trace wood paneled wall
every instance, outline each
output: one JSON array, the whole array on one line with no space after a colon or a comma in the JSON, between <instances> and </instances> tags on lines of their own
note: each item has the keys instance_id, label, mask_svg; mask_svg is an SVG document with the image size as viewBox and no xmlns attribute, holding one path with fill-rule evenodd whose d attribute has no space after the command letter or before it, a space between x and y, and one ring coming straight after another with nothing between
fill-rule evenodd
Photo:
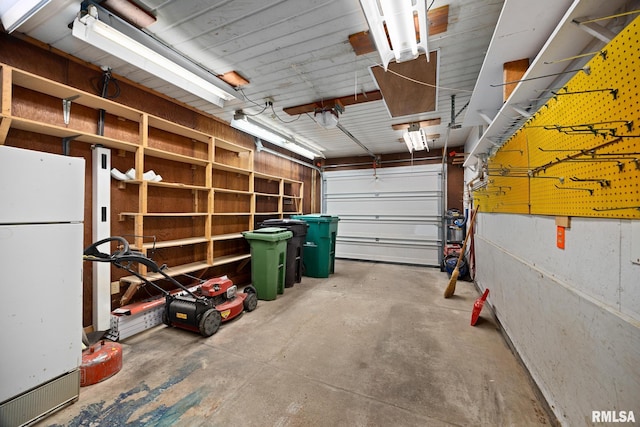
<instances>
[{"instance_id":1,"label":"wood paneled wall","mask_svg":"<svg viewBox=\"0 0 640 427\"><path fill-rule=\"evenodd\" d=\"M11 35L0 33L0 62L91 93L99 94L98 82L102 75L101 70L48 47ZM246 147L254 148L252 138L214 117L200 112L129 81L114 76L117 80L119 96L114 101L182 125ZM312 181L319 181L313 177L316 172L309 168L264 152L254 154L254 170L304 182L303 212L312 212ZM12 110L40 122L60 124L62 117L62 107L57 99L16 87L13 94ZM137 210L137 188L133 185L123 185L113 180L111 193L112 215L112 235L123 235L131 232L130 217L119 222L118 213ZM59 154L63 154L62 141L58 138L10 128L5 145ZM92 199L91 146L80 142L71 142L69 155L86 160L84 239L85 247L92 243ZM174 177L181 182L193 181L195 185L203 185L204 168L179 167L175 162L166 162L161 159L151 159L148 165ZM175 218L170 222L157 223L157 238L169 240L191 235L205 225L191 219ZM114 116L106 115L104 136L132 142L139 136L138 124ZM207 278L226 274L236 283L241 284L250 282L250 271L246 261L224 266L210 268L201 274ZM184 192L163 191L163 206L153 206L154 211L193 211L194 198L184 198ZM72 103L73 127L96 133L99 120L95 111ZM84 264L84 296L83 325L92 325L92 262ZM216 217L212 224L213 233L221 234L241 231L246 228L233 217ZM171 266L184 263L184 251L167 248L157 251L157 261ZM112 166L124 172L134 163L132 153L112 150ZM243 241L216 243L214 257L247 249L234 246L247 244ZM203 148L203 144L184 146L176 139L175 151L187 150L191 156L200 157L194 150ZM127 273L113 268L113 279L123 276ZM112 300L113 309L119 305L120 295L114 294ZM154 229L153 218L145 221L145 229ZM193 251L203 251L205 246L193 245ZM230 197L228 203L232 205L237 201ZM236 206L229 206L229 212L237 210ZM140 298L145 296L145 290L138 292ZM151 132L149 138L151 145L154 136ZM163 135L162 140L165 145L168 138ZM185 203L190 204L187 209L182 208ZM116 89L113 81L109 88Z\"/></svg>"}]
</instances>

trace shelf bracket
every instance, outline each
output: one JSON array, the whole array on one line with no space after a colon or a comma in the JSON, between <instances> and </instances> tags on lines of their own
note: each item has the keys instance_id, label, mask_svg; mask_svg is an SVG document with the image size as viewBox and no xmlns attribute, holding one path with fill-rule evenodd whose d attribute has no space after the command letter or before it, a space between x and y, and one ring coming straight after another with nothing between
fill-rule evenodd
<instances>
[{"instance_id":1,"label":"shelf bracket","mask_svg":"<svg viewBox=\"0 0 640 427\"><path fill-rule=\"evenodd\" d=\"M70 115L70 111L71 105L73 100L77 99L81 95L77 95L70 97L63 99L62 98L63 110L63 117L65 125L69 126Z\"/></svg>"},{"instance_id":2,"label":"shelf bracket","mask_svg":"<svg viewBox=\"0 0 640 427\"><path fill-rule=\"evenodd\" d=\"M62 139L62 145L63 155L68 156L70 152L70 142L82 135L71 135L73 136L66 137Z\"/></svg>"}]
</instances>

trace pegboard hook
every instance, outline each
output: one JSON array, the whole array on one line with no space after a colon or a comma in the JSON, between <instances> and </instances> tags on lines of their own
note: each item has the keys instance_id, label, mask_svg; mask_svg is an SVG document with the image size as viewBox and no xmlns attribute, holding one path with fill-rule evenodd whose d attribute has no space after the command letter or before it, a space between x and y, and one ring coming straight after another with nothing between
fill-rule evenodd
<instances>
[{"instance_id":1,"label":"pegboard hook","mask_svg":"<svg viewBox=\"0 0 640 427\"><path fill-rule=\"evenodd\" d=\"M611 181L606 179L596 179L586 178L570 177L570 180L576 182L595 182L599 183L602 188L611 186Z\"/></svg>"},{"instance_id":2,"label":"pegboard hook","mask_svg":"<svg viewBox=\"0 0 640 427\"><path fill-rule=\"evenodd\" d=\"M589 192L590 195L593 195L593 190L591 189L582 188L568 187L560 187L557 185L555 185L556 188L562 190L568 190L581 191L585 191Z\"/></svg>"}]
</instances>

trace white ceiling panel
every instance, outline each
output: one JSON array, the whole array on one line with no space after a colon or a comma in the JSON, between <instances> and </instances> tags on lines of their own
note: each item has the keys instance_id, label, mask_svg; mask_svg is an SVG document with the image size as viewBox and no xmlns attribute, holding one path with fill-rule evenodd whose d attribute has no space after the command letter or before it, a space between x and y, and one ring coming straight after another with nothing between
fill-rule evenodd
<instances>
[{"instance_id":1,"label":"white ceiling panel","mask_svg":"<svg viewBox=\"0 0 640 427\"><path fill-rule=\"evenodd\" d=\"M250 81L239 93L239 99L226 102L223 108L208 103L153 76L83 43L72 37L68 25L80 10L80 0L53 0L50 4L16 30L90 63L110 66L115 74L137 82L230 122L236 109L256 113L262 111L267 99L274 104L262 113L261 118L276 125L282 130L323 146L326 158L348 156L404 152L407 148L398 141L403 132L392 130L392 124L439 118L442 124L426 131L441 134L434 146L443 146L449 133L448 146L462 146L470 132L481 123L476 110L498 110L494 92L487 92L488 84L501 81L503 61L535 56L572 0L508 0L500 21L509 24L493 35L504 4L504 0L426 0L427 5L434 9L445 5L449 6L447 30L429 37L429 50L438 50L437 111L392 119L383 101L373 101L347 106L340 120L340 125L366 146L367 151L338 129L327 130L318 125L311 114L290 117L282 109L377 90L369 69L380 62L377 52L356 56L349 42L349 35L369 30L359 0L232 0L132 0L157 17L157 21L143 31L215 75L235 70ZM456 124L464 124L464 128L446 132L452 116L452 95L455 95L454 115ZM490 51L491 44L503 48ZM597 15L597 8L591 5L592 12Z\"/></svg>"}]
</instances>

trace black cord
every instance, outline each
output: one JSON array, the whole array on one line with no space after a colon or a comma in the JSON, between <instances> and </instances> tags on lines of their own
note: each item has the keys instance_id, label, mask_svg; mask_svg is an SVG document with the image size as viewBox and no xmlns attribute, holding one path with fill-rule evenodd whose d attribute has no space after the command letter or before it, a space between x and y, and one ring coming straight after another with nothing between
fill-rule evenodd
<instances>
[{"instance_id":1,"label":"black cord","mask_svg":"<svg viewBox=\"0 0 640 427\"><path fill-rule=\"evenodd\" d=\"M264 106L254 101L247 97L242 88L238 88L237 91L240 92L245 100L253 104L258 107L263 108L261 112L255 115L261 114L268 108L268 104L264 103L266 104Z\"/></svg>"},{"instance_id":2,"label":"black cord","mask_svg":"<svg viewBox=\"0 0 640 427\"><path fill-rule=\"evenodd\" d=\"M107 91L104 97L108 99L114 99L120 96L121 92L121 88L117 79L110 77L106 83ZM92 87L98 94L102 94L105 87L105 75L93 78L90 80ZM115 91L112 95L108 93L109 89L109 85L113 85L111 87L115 89Z\"/></svg>"}]
</instances>

